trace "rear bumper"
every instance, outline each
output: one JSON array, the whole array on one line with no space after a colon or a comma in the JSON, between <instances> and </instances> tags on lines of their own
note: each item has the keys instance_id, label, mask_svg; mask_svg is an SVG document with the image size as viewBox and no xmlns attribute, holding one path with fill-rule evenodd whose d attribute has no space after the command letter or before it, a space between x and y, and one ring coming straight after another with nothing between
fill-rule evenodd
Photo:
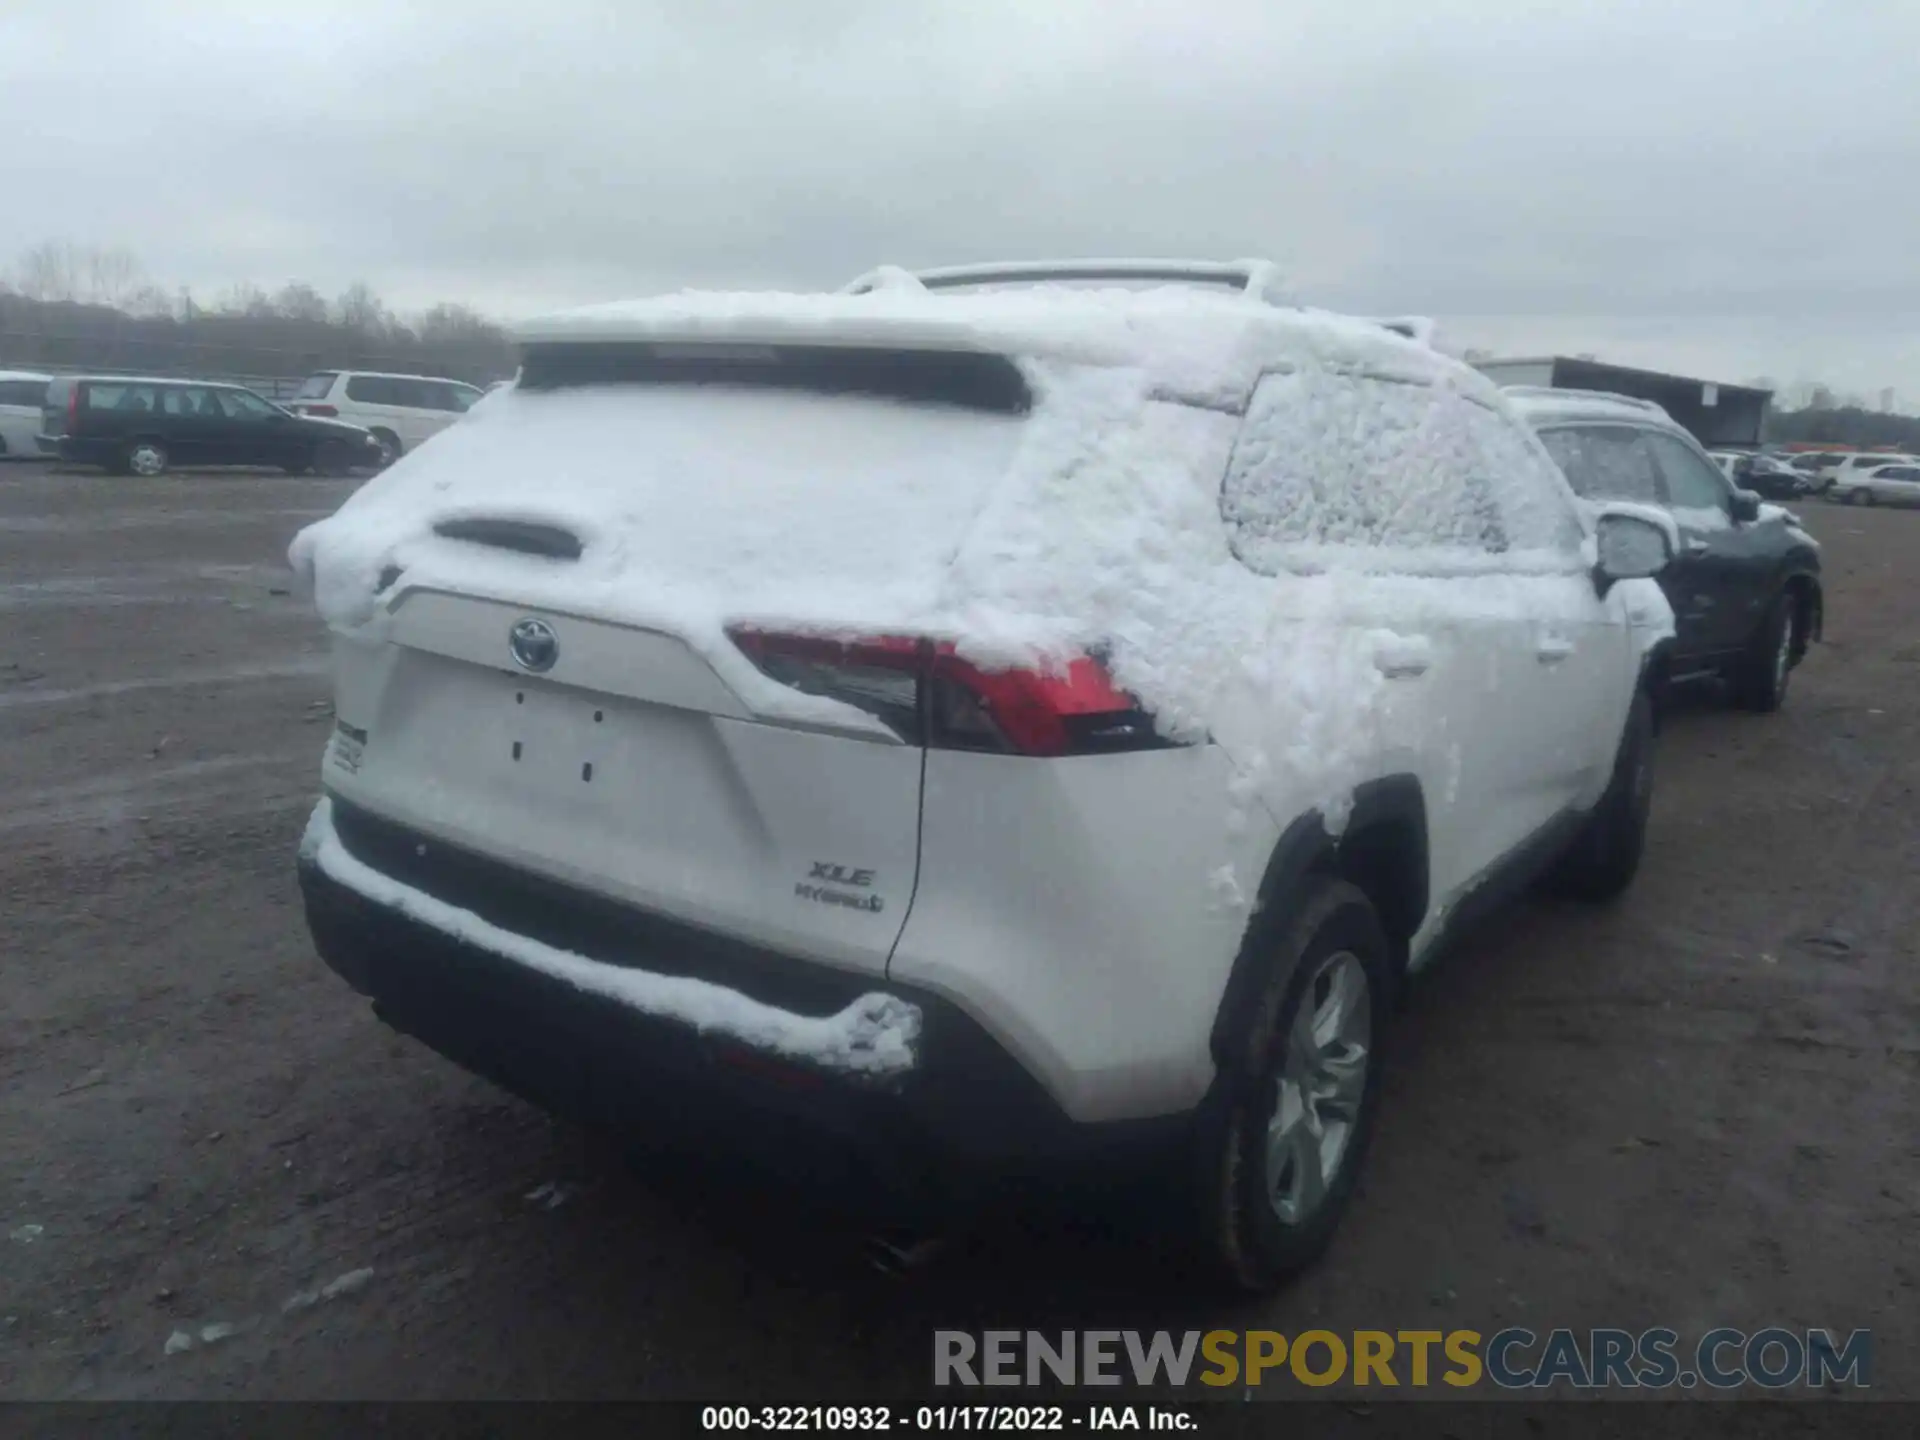
<instances>
[{"instance_id":1,"label":"rear bumper","mask_svg":"<svg viewBox=\"0 0 1920 1440\"><path fill-rule=\"evenodd\" d=\"M62 461L77 464L107 464L118 454L118 442L80 439L70 436L56 436L38 435L35 440L43 454L51 455Z\"/></svg>"},{"instance_id":2,"label":"rear bumper","mask_svg":"<svg viewBox=\"0 0 1920 1440\"><path fill-rule=\"evenodd\" d=\"M412 839L407 831L335 803L334 848L303 845L298 871L310 929L321 959L373 1003L378 1017L464 1067L550 1111L618 1134L744 1160L893 1220L922 1222L1004 1201L1032 1202L1083 1186L1178 1172L1188 1151L1192 1115L1092 1124L1072 1121L1013 1057L964 1012L936 996L868 977L849 977L794 957L740 953L744 947L633 911L621 933L636 944L606 946L603 958L560 952L618 975L734 980L733 992L803 1025L884 996L919 1013L908 1057L864 1068L769 1046L742 1032L636 1008L423 918L435 899L396 904L381 860ZM555 908L540 924L586 935L608 902L538 880L508 902L524 917L530 904ZM494 864L433 843L430 850L453 868ZM368 886L362 867L379 872L382 884Z\"/></svg>"}]
</instances>

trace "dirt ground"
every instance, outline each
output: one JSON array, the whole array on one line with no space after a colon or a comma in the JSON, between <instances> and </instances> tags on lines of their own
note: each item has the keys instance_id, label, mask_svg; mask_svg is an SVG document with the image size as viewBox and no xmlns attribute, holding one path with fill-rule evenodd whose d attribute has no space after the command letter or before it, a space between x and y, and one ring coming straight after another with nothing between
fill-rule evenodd
<instances>
[{"instance_id":1,"label":"dirt ground","mask_svg":"<svg viewBox=\"0 0 1920 1440\"><path fill-rule=\"evenodd\" d=\"M291 866L328 725L322 633L288 585L285 542L347 494L348 483L236 474L138 481L0 467L0 1145L0 1398L847 1397L915 1393L928 1383L934 1327L1395 1328L1816 1326L1873 1329L1875 1393L1920 1398L1920 885L1920 514L1804 507L1829 564L1828 633L1776 718L1690 705L1664 734L1648 863L1627 901L1607 912L1534 903L1496 922L1420 986L1396 1034L1384 1114L1363 1191L1327 1261L1275 1300L1233 1308L1195 1300L1138 1248L1086 1226L964 1237L931 1269L897 1280L863 1264L858 1237L775 1196L651 1178L383 1027L311 953ZM233 1332L169 1354L170 1335ZM333 1297L288 1304L345 1276Z\"/></svg>"}]
</instances>

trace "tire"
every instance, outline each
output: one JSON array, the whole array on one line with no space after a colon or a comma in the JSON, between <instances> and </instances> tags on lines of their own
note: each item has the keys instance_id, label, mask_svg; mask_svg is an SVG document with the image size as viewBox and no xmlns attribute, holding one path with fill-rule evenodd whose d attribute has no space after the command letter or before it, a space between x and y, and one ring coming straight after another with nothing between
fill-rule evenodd
<instances>
[{"instance_id":1,"label":"tire","mask_svg":"<svg viewBox=\"0 0 1920 1440\"><path fill-rule=\"evenodd\" d=\"M351 470L351 458L346 446L341 441L327 440L315 448L310 468L323 476L336 477L348 475Z\"/></svg>"},{"instance_id":2,"label":"tire","mask_svg":"<svg viewBox=\"0 0 1920 1440\"><path fill-rule=\"evenodd\" d=\"M169 463L169 457L163 444L154 440L136 440L127 445L122 455L119 473L131 473L142 478L153 478L165 472Z\"/></svg>"},{"instance_id":3,"label":"tire","mask_svg":"<svg viewBox=\"0 0 1920 1440\"><path fill-rule=\"evenodd\" d=\"M379 467L383 469L395 462L405 449L395 433L383 428L374 428L370 432L378 443L380 450Z\"/></svg>"},{"instance_id":4,"label":"tire","mask_svg":"<svg viewBox=\"0 0 1920 1440\"><path fill-rule=\"evenodd\" d=\"M1228 1289L1244 1293L1269 1291L1317 1259L1328 1245L1351 1198L1372 1135L1379 1099L1382 1036L1392 1007L1392 949L1374 907L1356 886L1328 877L1314 877L1292 918L1265 943L1266 979L1233 1032L1219 1090L1202 1110L1193 1238L1205 1273Z\"/></svg>"},{"instance_id":5,"label":"tire","mask_svg":"<svg viewBox=\"0 0 1920 1440\"><path fill-rule=\"evenodd\" d=\"M1795 657L1800 619L1793 595L1784 591L1776 596L1747 653L1738 664L1732 677L1735 700L1744 709L1763 714L1777 712L1785 702Z\"/></svg>"},{"instance_id":6,"label":"tire","mask_svg":"<svg viewBox=\"0 0 1920 1440\"><path fill-rule=\"evenodd\" d=\"M1641 862L1652 791L1655 726L1652 700L1644 688L1635 694L1607 790L1583 823L1579 833L1549 873L1547 887L1552 893L1590 903L1603 903L1617 898L1631 885Z\"/></svg>"}]
</instances>

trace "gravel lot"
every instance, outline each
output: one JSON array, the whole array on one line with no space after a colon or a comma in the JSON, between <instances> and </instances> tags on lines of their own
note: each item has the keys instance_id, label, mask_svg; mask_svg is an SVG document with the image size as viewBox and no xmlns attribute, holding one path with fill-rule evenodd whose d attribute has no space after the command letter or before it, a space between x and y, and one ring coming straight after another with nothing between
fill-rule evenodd
<instances>
[{"instance_id":1,"label":"gravel lot","mask_svg":"<svg viewBox=\"0 0 1920 1440\"><path fill-rule=\"evenodd\" d=\"M1233 1310L1185 1298L1164 1265L1089 1225L967 1237L927 1272L895 1281L862 1264L857 1237L774 1196L734 1194L710 1179L661 1183L383 1028L310 952L291 868L327 728L323 640L283 568L286 540L345 496L348 483L235 474L131 482L15 464L0 475L0 1076L0 1397L810 1397L914 1393L927 1381L934 1326L1394 1328L1813 1326L1875 1329L1875 1391L1920 1398L1920 885L1920 514L1804 507L1829 560L1828 635L1777 718L1692 705L1665 734L1648 864L1630 898L1609 913L1535 904L1500 920L1419 988L1403 1024L1366 1187L1328 1261L1278 1299ZM233 1325L228 1338L167 1354L174 1331ZM345 1276L344 1293L287 1310L290 1299Z\"/></svg>"}]
</instances>

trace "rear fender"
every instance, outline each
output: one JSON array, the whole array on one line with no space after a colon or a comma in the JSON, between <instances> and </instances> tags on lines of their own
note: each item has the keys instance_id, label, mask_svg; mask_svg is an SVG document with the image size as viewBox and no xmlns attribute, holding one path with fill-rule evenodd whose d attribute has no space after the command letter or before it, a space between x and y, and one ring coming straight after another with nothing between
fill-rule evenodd
<instances>
[{"instance_id":1,"label":"rear fender","mask_svg":"<svg viewBox=\"0 0 1920 1440\"><path fill-rule=\"evenodd\" d=\"M1268 861L1251 918L1222 995L1209 1041L1219 1074L1231 1084L1246 1081L1232 1045L1238 1018L1253 1004L1269 978L1275 944L1297 912L1308 880L1315 875L1347 876L1367 889L1395 946L1397 963L1404 971L1407 943L1425 919L1430 901L1426 811L1423 790L1417 777L1403 773L1356 786L1348 822L1335 835L1318 809L1300 815L1281 834ZM1397 879L1384 885L1372 839L1391 835Z\"/></svg>"}]
</instances>

